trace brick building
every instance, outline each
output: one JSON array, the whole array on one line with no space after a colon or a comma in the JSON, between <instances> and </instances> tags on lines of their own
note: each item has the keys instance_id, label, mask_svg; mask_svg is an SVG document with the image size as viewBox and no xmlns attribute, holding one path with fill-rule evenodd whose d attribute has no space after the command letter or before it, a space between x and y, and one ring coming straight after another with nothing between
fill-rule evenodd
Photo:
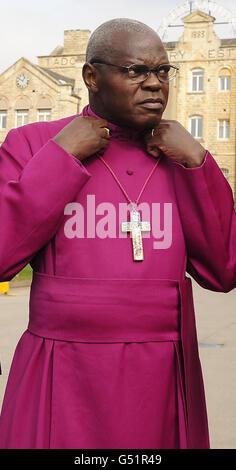
<instances>
[{"instance_id":1,"label":"brick building","mask_svg":"<svg viewBox=\"0 0 236 470\"><path fill-rule=\"evenodd\" d=\"M177 77L170 85L170 99L164 115L165 119L176 119L194 135L201 142L203 146L211 151L236 194L236 71L236 39L220 39L214 32L214 17L201 11L197 10L183 18L183 33L179 41L165 43L170 62L180 67ZM86 88L83 82L81 72L85 59L86 46L91 33L89 30L70 30L64 32L64 46L58 46L47 56L39 56L37 65L24 58L20 59L0 75L0 145L10 129L31 122L42 120L54 120L78 113L88 101Z\"/></svg>"},{"instance_id":2,"label":"brick building","mask_svg":"<svg viewBox=\"0 0 236 470\"><path fill-rule=\"evenodd\" d=\"M236 129L236 39L221 39L214 33L214 24L215 18L201 11L195 11L183 18L184 28L183 34L177 42L165 43L170 62L181 67L175 80L170 86L170 99L165 114L166 119L176 119L198 139L204 147L210 150L229 182L236 195L236 137L235 133Z\"/></svg>"}]
</instances>

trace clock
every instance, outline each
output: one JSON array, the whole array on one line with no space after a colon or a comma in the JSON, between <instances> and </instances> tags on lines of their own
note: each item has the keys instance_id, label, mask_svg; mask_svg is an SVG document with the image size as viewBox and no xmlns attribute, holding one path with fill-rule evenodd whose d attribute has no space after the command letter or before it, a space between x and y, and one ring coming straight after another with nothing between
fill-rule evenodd
<instances>
[{"instance_id":1,"label":"clock","mask_svg":"<svg viewBox=\"0 0 236 470\"><path fill-rule=\"evenodd\" d=\"M23 73L19 75L16 80L17 86L19 86L21 88L26 88L29 82L29 78L25 73L24 75Z\"/></svg>"}]
</instances>

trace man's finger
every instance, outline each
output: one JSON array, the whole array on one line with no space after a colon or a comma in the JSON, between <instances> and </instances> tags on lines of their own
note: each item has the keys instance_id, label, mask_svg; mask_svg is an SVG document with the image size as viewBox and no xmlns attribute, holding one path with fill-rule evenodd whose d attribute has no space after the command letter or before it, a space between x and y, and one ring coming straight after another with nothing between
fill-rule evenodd
<instances>
[{"instance_id":1,"label":"man's finger","mask_svg":"<svg viewBox=\"0 0 236 470\"><path fill-rule=\"evenodd\" d=\"M107 137L102 137L101 140L102 145L107 148L109 145L109 138Z\"/></svg>"},{"instance_id":2,"label":"man's finger","mask_svg":"<svg viewBox=\"0 0 236 470\"><path fill-rule=\"evenodd\" d=\"M108 127L108 125L109 125L107 120L101 119L98 120L99 122L100 127Z\"/></svg>"},{"instance_id":3,"label":"man's finger","mask_svg":"<svg viewBox=\"0 0 236 470\"><path fill-rule=\"evenodd\" d=\"M147 152L151 155L156 158L160 156L161 152L161 150L156 146L149 146L151 147L147 147Z\"/></svg>"}]
</instances>

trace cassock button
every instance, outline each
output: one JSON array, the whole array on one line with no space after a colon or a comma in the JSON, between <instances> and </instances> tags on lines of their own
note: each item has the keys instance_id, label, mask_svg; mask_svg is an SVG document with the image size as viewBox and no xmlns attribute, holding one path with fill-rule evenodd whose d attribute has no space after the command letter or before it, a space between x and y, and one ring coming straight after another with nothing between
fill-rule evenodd
<instances>
[{"instance_id":1,"label":"cassock button","mask_svg":"<svg viewBox=\"0 0 236 470\"><path fill-rule=\"evenodd\" d=\"M133 170L128 169L127 171L126 171L128 175L133 175Z\"/></svg>"}]
</instances>

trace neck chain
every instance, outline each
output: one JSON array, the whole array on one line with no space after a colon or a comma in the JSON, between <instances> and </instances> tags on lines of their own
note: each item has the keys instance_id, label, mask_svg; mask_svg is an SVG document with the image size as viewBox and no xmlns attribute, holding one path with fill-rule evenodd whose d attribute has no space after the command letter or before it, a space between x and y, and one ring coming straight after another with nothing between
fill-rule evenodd
<instances>
[{"instance_id":1,"label":"neck chain","mask_svg":"<svg viewBox=\"0 0 236 470\"><path fill-rule=\"evenodd\" d=\"M130 218L130 222L125 222L121 223L121 232L131 232L132 241L133 249L133 257L134 261L143 261L144 257L143 252L142 235L142 231L151 231L150 222L142 222L140 219L140 212L136 209L142 194L155 170L160 162L161 156L157 161L154 166L147 178L135 202L132 201L125 190L112 169L106 161L102 157L98 155L100 160L103 162L112 175L130 204L131 209Z\"/></svg>"}]
</instances>

